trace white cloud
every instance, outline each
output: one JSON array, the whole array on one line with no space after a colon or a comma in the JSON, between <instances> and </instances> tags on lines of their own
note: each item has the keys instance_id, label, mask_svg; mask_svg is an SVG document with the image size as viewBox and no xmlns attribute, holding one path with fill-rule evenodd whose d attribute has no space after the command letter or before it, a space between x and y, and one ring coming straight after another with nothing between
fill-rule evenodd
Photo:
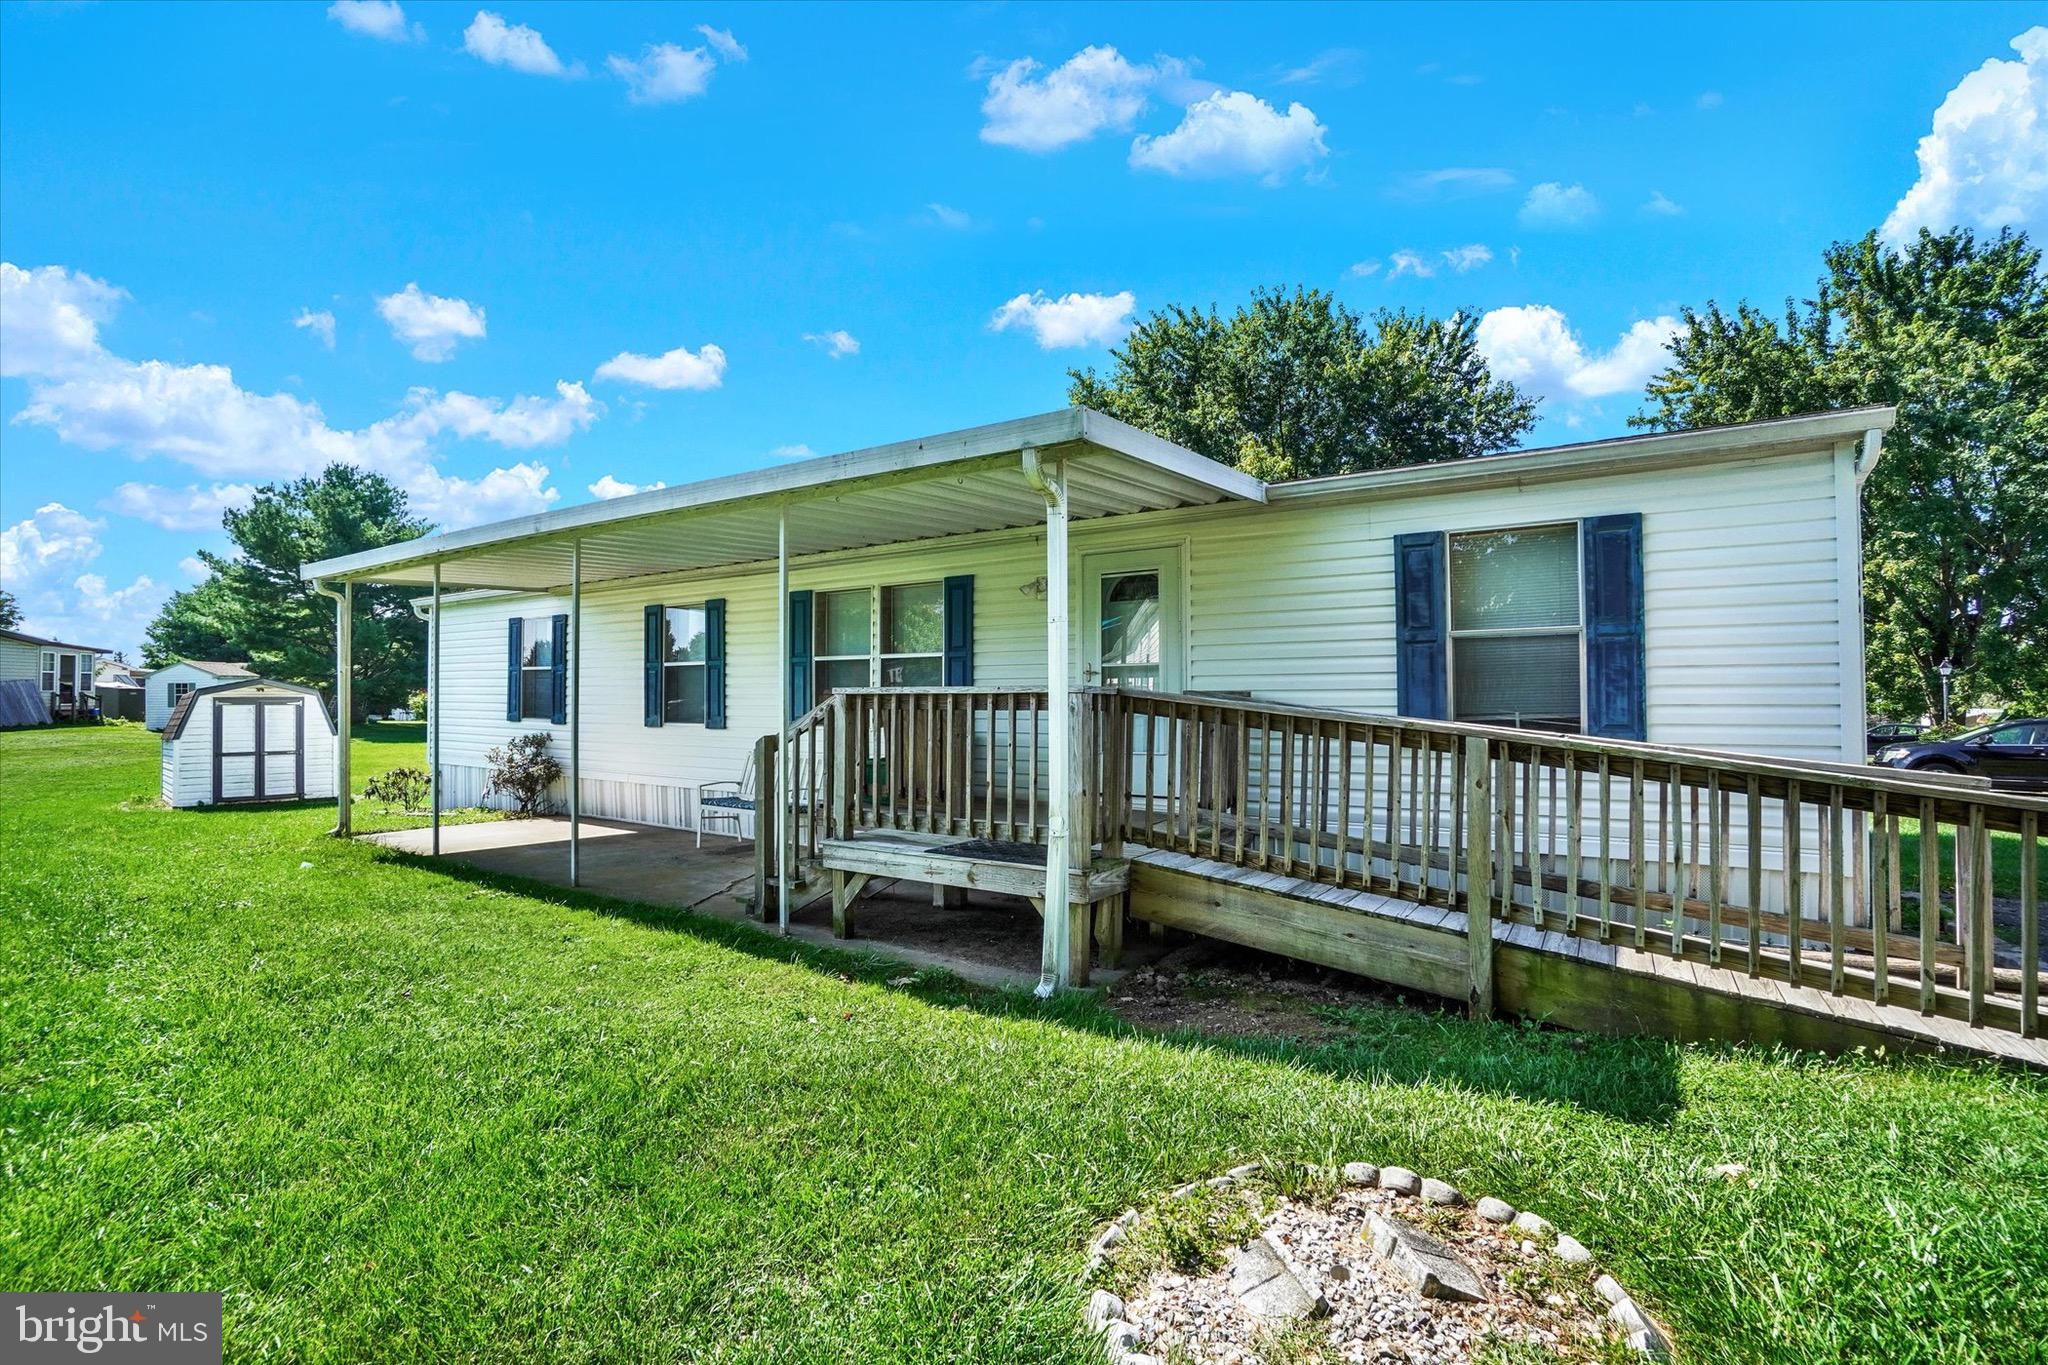
<instances>
[{"instance_id":1,"label":"white cloud","mask_svg":"<svg viewBox=\"0 0 2048 1365\"><path fill-rule=\"evenodd\" d=\"M1557 182L1544 182L1533 187L1529 192L1519 213L1519 220L1523 225L1533 227L1564 227L1575 226L1588 220L1596 214L1599 206L1596 197L1579 184L1567 186Z\"/></svg>"},{"instance_id":2,"label":"white cloud","mask_svg":"<svg viewBox=\"0 0 2048 1365\"><path fill-rule=\"evenodd\" d=\"M934 222L943 227L954 230L965 230L975 225L971 215L943 203L933 202L926 205L927 211Z\"/></svg>"},{"instance_id":3,"label":"white cloud","mask_svg":"<svg viewBox=\"0 0 2048 1365\"><path fill-rule=\"evenodd\" d=\"M1441 253L1446 265L1456 273L1465 273L1490 263L1494 258L1490 248L1479 242L1451 248Z\"/></svg>"},{"instance_id":4,"label":"white cloud","mask_svg":"<svg viewBox=\"0 0 2048 1365\"><path fill-rule=\"evenodd\" d=\"M609 473L588 486L588 491L594 496L602 500L610 500L643 492L667 488L666 483L662 481L640 484L620 480Z\"/></svg>"},{"instance_id":5,"label":"white cloud","mask_svg":"<svg viewBox=\"0 0 2048 1365\"><path fill-rule=\"evenodd\" d=\"M723 62L747 62L749 55L747 49L733 37L730 31L718 29L708 24L698 24L695 29L706 41Z\"/></svg>"},{"instance_id":6,"label":"white cloud","mask_svg":"<svg viewBox=\"0 0 2048 1365\"><path fill-rule=\"evenodd\" d=\"M397 0L336 0L326 9L327 16L351 32L389 42L423 41L426 36L424 28L416 23L409 25Z\"/></svg>"},{"instance_id":7,"label":"white cloud","mask_svg":"<svg viewBox=\"0 0 2048 1365\"><path fill-rule=\"evenodd\" d=\"M1376 259L1367 259L1353 263L1346 271L1347 276L1354 278L1366 278L1377 274L1382 267L1382 263Z\"/></svg>"},{"instance_id":8,"label":"white cloud","mask_svg":"<svg viewBox=\"0 0 2048 1365\"><path fill-rule=\"evenodd\" d=\"M832 359L839 359L858 354L861 348L859 340L843 329L836 329L831 331L820 333L804 334L804 340L821 346Z\"/></svg>"},{"instance_id":9,"label":"white cloud","mask_svg":"<svg viewBox=\"0 0 2048 1365\"><path fill-rule=\"evenodd\" d=\"M1594 398L1641 389L1651 376L1669 364L1668 344L1681 328L1676 318L1668 316L1636 321L1607 352L1587 351L1562 312L1552 307L1537 305L1497 308L1482 315L1476 330L1476 343L1496 378L1507 379L1543 397L1562 399Z\"/></svg>"},{"instance_id":10,"label":"white cloud","mask_svg":"<svg viewBox=\"0 0 2048 1365\"><path fill-rule=\"evenodd\" d=\"M1364 54L1357 49L1340 47L1325 50L1305 64L1279 71L1276 78L1282 84L1328 84L1348 86L1357 83Z\"/></svg>"},{"instance_id":11,"label":"white cloud","mask_svg":"<svg viewBox=\"0 0 2048 1365\"><path fill-rule=\"evenodd\" d=\"M178 489L130 481L118 485L100 505L102 509L173 531L219 530L226 510L248 506L254 496L254 485L243 483L216 484L205 488L193 485Z\"/></svg>"},{"instance_id":12,"label":"white cloud","mask_svg":"<svg viewBox=\"0 0 2048 1365\"><path fill-rule=\"evenodd\" d=\"M195 555L182 557L178 564L179 571L188 581L197 582L204 580L210 573L208 565Z\"/></svg>"},{"instance_id":13,"label":"white cloud","mask_svg":"<svg viewBox=\"0 0 2048 1365\"><path fill-rule=\"evenodd\" d=\"M21 605L24 630L62 640L111 648L131 648L140 640L142 620L153 613L166 594L144 574L122 589L110 589L105 577L89 569L104 551L100 536L106 524L55 501L37 508L31 516L0 531L0 578Z\"/></svg>"},{"instance_id":14,"label":"white cloud","mask_svg":"<svg viewBox=\"0 0 2048 1365\"><path fill-rule=\"evenodd\" d=\"M1672 217L1683 215L1685 211L1684 207L1670 199L1660 190L1653 189L1649 198L1640 208L1643 213L1655 216Z\"/></svg>"},{"instance_id":15,"label":"white cloud","mask_svg":"<svg viewBox=\"0 0 2048 1365\"><path fill-rule=\"evenodd\" d=\"M607 59L608 68L627 84L629 102L639 104L661 104L682 102L705 93L716 64L710 52L702 46L685 49L669 42L645 47L638 61L614 54Z\"/></svg>"},{"instance_id":16,"label":"white cloud","mask_svg":"<svg viewBox=\"0 0 2048 1365\"><path fill-rule=\"evenodd\" d=\"M1919 177L1886 218L1881 235L1895 243L1911 237L1922 227L1938 232L1957 226L1990 232L2009 226L2039 232L2044 203L2048 203L2048 27L2035 26L2011 40L2020 61L1993 58L1963 77L1935 111L1931 131L1917 143Z\"/></svg>"},{"instance_id":17,"label":"white cloud","mask_svg":"<svg viewBox=\"0 0 2048 1365\"><path fill-rule=\"evenodd\" d=\"M710 390L720 387L727 364L726 354L718 345L706 343L694 354L686 347L678 347L659 356L622 352L598 367L594 377L665 390Z\"/></svg>"},{"instance_id":18,"label":"white cloud","mask_svg":"<svg viewBox=\"0 0 2048 1365\"><path fill-rule=\"evenodd\" d=\"M1399 189L1406 197L1421 198L1463 195L1505 190L1515 185L1515 177L1505 169L1496 167L1448 167L1409 175L1400 184Z\"/></svg>"},{"instance_id":19,"label":"white cloud","mask_svg":"<svg viewBox=\"0 0 2048 1365\"><path fill-rule=\"evenodd\" d=\"M1328 154L1324 141L1326 129L1309 109L1296 101L1284 116L1256 96L1240 91L1218 92L1189 106L1177 128L1161 136L1139 135L1133 142L1128 160L1133 167L1157 170L1173 176L1200 177L1255 175L1273 185L1295 170L1307 168Z\"/></svg>"},{"instance_id":20,"label":"white cloud","mask_svg":"<svg viewBox=\"0 0 2048 1365\"><path fill-rule=\"evenodd\" d=\"M325 348L331 351L335 348L336 336L336 318L332 311L323 310L318 312L303 308L293 320L293 327L311 331L321 342Z\"/></svg>"},{"instance_id":21,"label":"white cloud","mask_svg":"<svg viewBox=\"0 0 2048 1365\"><path fill-rule=\"evenodd\" d=\"M1041 64L1030 58L1015 59L993 75L981 108L986 121L979 134L983 141L1041 154L1103 133L1126 131L1146 106L1148 90L1163 76L1181 74L1184 64L1163 57L1155 65L1131 64L1113 46L1089 46L1040 77Z\"/></svg>"},{"instance_id":22,"label":"white cloud","mask_svg":"<svg viewBox=\"0 0 2048 1365\"><path fill-rule=\"evenodd\" d=\"M1724 96L1718 91L1709 90L1701 93L1696 99L1695 103L1697 108L1703 110L1711 110L1719 108L1724 102Z\"/></svg>"},{"instance_id":23,"label":"white cloud","mask_svg":"<svg viewBox=\"0 0 2048 1365\"><path fill-rule=\"evenodd\" d=\"M463 439L482 438L514 450L561 444L577 432L588 428L603 410L579 382L558 381L555 399L526 394L507 402L455 392L440 393L420 387L409 392L403 412L391 421L408 435L426 441L447 432Z\"/></svg>"},{"instance_id":24,"label":"white cloud","mask_svg":"<svg viewBox=\"0 0 2048 1365\"><path fill-rule=\"evenodd\" d=\"M1054 300L1040 291L1015 296L999 307L991 317L990 330L1002 331L1017 327L1029 328L1041 349L1069 348L1108 344L1121 338L1129 328L1129 316L1135 305L1135 294L1127 290L1112 295L1071 293Z\"/></svg>"},{"instance_id":25,"label":"white cloud","mask_svg":"<svg viewBox=\"0 0 2048 1365\"><path fill-rule=\"evenodd\" d=\"M1434 268L1417 252L1406 248L1389 253L1390 268L1387 277L1390 282L1407 274L1426 279L1435 273Z\"/></svg>"},{"instance_id":26,"label":"white cloud","mask_svg":"<svg viewBox=\"0 0 2048 1365\"><path fill-rule=\"evenodd\" d=\"M130 360L106 350L76 316L80 297L105 303L119 292L56 266L28 272L0 263L0 275L10 286L3 331L11 364L18 356L30 390L14 422L45 427L66 443L92 450L119 449L138 459L162 456L223 484L315 474L334 461L355 464L385 475L410 494L420 512L449 526L546 507L559 495L545 484L547 467L523 463L473 479L444 473L437 464L444 439L480 439L520 450L559 443L593 423L603 410L578 383L558 383L554 398L523 396L508 401L416 388L395 414L356 431L332 428L317 404L286 393L255 394L239 386L227 366ZM221 486L202 496L194 486L193 497L231 495Z\"/></svg>"},{"instance_id":27,"label":"white cloud","mask_svg":"<svg viewBox=\"0 0 2048 1365\"><path fill-rule=\"evenodd\" d=\"M25 270L10 263L0 263L0 375L12 376L61 374L91 362L99 353L98 325L110 320L125 292L93 277L54 266Z\"/></svg>"},{"instance_id":28,"label":"white cloud","mask_svg":"<svg viewBox=\"0 0 2048 1365\"><path fill-rule=\"evenodd\" d=\"M774 457L790 459L804 459L813 458L816 452L806 443L794 443L776 446L770 450L769 454Z\"/></svg>"},{"instance_id":29,"label":"white cloud","mask_svg":"<svg viewBox=\"0 0 2048 1365\"><path fill-rule=\"evenodd\" d=\"M504 66L528 74L561 77L581 74L581 65L566 66L538 31L524 25L509 24L495 12L480 9L464 33L464 49L472 55L490 64Z\"/></svg>"},{"instance_id":30,"label":"white cloud","mask_svg":"<svg viewBox=\"0 0 2048 1365\"><path fill-rule=\"evenodd\" d=\"M486 335L485 311L459 298L442 297L422 291L416 282L411 282L400 292L376 298L377 310L391 328L394 338L409 346L415 358L431 363L450 360L460 339L480 339Z\"/></svg>"}]
</instances>

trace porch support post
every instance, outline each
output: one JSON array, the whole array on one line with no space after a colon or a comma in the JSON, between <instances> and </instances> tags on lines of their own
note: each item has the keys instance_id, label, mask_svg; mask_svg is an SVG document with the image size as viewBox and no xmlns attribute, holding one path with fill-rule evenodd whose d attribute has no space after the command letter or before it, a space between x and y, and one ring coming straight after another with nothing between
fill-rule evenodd
<instances>
[{"instance_id":1,"label":"porch support post","mask_svg":"<svg viewBox=\"0 0 2048 1365\"><path fill-rule=\"evenodd\" d=\"M336 604L336 738L337 822L332 833L340 838L352 835L352 787L351 764L352 718L352 627L353 595L352 583L345 582L337 589L316 585L323 594L332 597Z\"/></svg>"},{"instance_id":2,"label":"porch support post","mask_svg":"<svg viewBox=\"0 0 2048 1365\"><path fill-rule=\"evenodd\" d=\"M1037 995L1047 998L1059 987L1073 984L1069 890L1072 790L1073 785L1071 691L1069 685L1068 612L1068 507L1063 463L1041 464L1034 449L1023 451L1025 478L1044 495L1046 506L1048 757L1047 842L1042 934L1042 970Z\"/></svg>"},{"instance_id":3,"label":"porch support post","mask_svg":"<svg viewBox=\"0 0 2048 1365\"><path fill-rule=\"evenodd\" d=\"M776 873L777 924L780 934L787 935L789 928L790 791L789 736L791 685L787 512L786 505L778 514L777 592L779 705L779 741L776 746L776 773L771 823ZM756 839L761 838L760 811L756 811Z\"/></svg>"},{"instance_id":4,"label":"porch support post","mask_svg":"<svg viewBox=\"0 0 2048 1365\"><path fill-rule=\"evenodd\" d=\"M569 843L569 880L572 887L580 886L580 732L581 687L580 682L581 636L581 543L579 539L571 543L571 601L568 669L570 742L569 789L570 834Z\"/></svg>"},{"instance_id":5,"label":"porch support post","mask_svg":"<svg viewBox=\"0 0 2048 1365\"><path fill-rule=\"evenodd\" d=\"M441 852L442 772L440 737L441 702L440 691L440 670L442 655L442 565L437 561L433 566L431 601L428 694L429 720L428 746L430 771L432 854L438 857Z\"/></svg>"}]
</instances>

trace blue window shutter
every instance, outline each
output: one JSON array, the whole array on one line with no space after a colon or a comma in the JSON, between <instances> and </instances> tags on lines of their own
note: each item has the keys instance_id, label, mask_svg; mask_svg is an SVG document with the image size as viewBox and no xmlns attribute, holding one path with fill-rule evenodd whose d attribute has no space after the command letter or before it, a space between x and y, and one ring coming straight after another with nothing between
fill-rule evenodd
<instances>
[{"instance_id":1,"label":"blue window shutter","mask_svg":"<svg viewBox=\"0 0 2048 1365\"><path fill-rule=\"evenodd\" d=\"M726 700L726 600L714 598L704 603L706 639L706 729L727 729Z\"/></svg>"},{"instance_id":2,"label":"blue window shutter","mask_svg":"<svg viewBox=\"0 0 2048 1365\"><path fill-rule=\"evenodd\" d=\"M663 723L663 664L664 608L658 604L644 607L643 654L643 724L647 727L660 727Z\"/></svg>"},{"instance_id":3,"label":"blue window shutter","mask_svg":"<svg viewBox=\"0 0 2048 1365\"><path fill-rule=\"evenodd\" d=\"M1640 514L1631 513L1588 518L1582 523L1582 551L1586 613L1586 703L1587 733L1595 737L1646 740L1646 672L1644 642L1644 603Z\"/></svg>"},{"instance_id":4,"label":"blue window shutter","mask_svg":"<svg viewBox=\"0 0 2048 1365\"><path fill-rule=\"evenodd\" d=\"M790 720L795 720L812 708L813 614L813 593L809 589L789 593L788 616L790 671Z\"/></svg>"},{"instance_id":5,"label":"blue window shutter","mask_svg":"<svg viewBox=\"0 0 2048 1365\"><path fill-rule=\"evenodd\" d=\"M1421 719L1442 720L1448 717L1447 690L1445 599L1445 539L1441 532L1399 534L1394 541L1396 576L1396 652L1397 714Z\"/></svg>"},{"instance_id":6,"label":"blue window shutter","mask_svg":"<svg viewBox=\"0 0 2048 1365\"><path fill-rule=\"evenodd\" d=\"M556 615L552 617L551 717L552 723L559 725L567 723L567 685L568 615Z\"/></svg>"},{"instance_id":7,"label":"blue window shutter","mask_svg":"<svg viewBox=\"0 0 2048 1365\"><path fill-rule=\"evenodd\" d=\"M509 721L517 722L522 719L521 692L521 670L523 651L522 627L524 622L515 616L508 623L508 662L506 716Z\"/></svg>"},{"instance_id":8,"label":"blue window shutter","mask_svg":"<svg viewBox=\"0 0 2048 1365\"><path fill-rule=\"evenodd\" d=\"M943 683L947 686L971 686L973 682L973 637L974 579L971 574L945 578L943 603L944 643Z\"/></svg>"}]
</instances>

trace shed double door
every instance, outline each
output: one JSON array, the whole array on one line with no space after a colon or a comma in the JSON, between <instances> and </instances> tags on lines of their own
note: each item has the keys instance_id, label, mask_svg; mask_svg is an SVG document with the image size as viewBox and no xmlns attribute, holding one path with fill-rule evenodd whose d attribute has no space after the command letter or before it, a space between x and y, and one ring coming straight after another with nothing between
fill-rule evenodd
<instances>
[{"instance_id":1,"label":"shed double door","mask_svg":"<svg viewBox=\"0 0 2048 1365\"><path fill-rule=\"evenodd\" d=\"M291 799L304 795L304 712L301 702L248 699L216 699L214 723L214 795L216 802Z\"/></svg>"}]
</instances>

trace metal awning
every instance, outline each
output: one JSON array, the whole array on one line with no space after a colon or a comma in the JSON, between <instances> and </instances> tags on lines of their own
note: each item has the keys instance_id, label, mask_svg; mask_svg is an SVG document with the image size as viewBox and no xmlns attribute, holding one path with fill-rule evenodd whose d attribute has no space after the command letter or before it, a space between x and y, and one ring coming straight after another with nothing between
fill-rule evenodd
<instances>
[{"instance_id":1,"label":"metal awning","mask_svg":"<svg viewBox=\"0 0 2048 1365\"><path fill-rule=\"evenodd\" d=\"M1021 475L1021 453L1032 449L1043 462L1064 461L1070 517L1086 519L1230 501L1265 502L1266 486L1257 479L1091 410L1072 409L727 476L428 537L306 565L306 580L428 586L439 563L444 587L553 591L567 584L571 544L580 542L583 584L776 560L785 515L790 557L1045 524L1046 503Z\"/></svg>"}]
</instances>

